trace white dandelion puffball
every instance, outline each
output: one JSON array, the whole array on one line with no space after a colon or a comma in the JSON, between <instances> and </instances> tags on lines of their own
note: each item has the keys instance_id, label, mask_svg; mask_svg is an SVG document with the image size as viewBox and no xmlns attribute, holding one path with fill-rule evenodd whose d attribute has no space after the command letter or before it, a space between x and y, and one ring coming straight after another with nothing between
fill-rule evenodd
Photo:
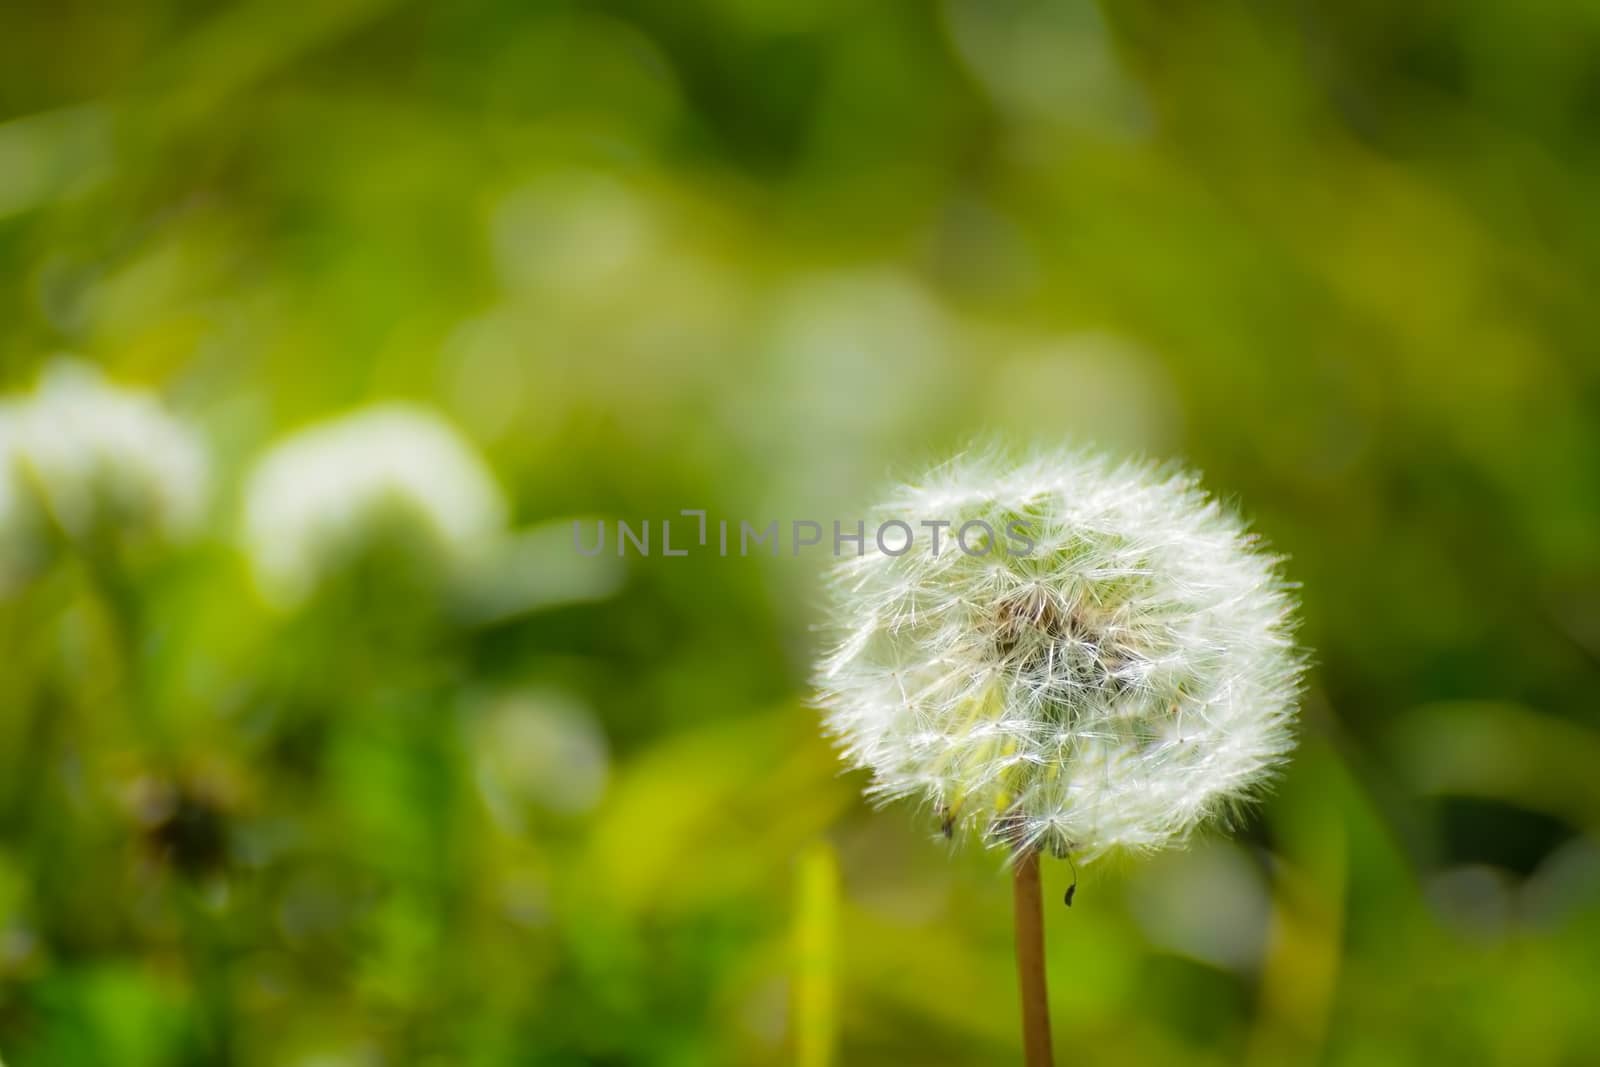
<instances>
[{"instance_id":1,"label":"white dandelion puffball","mask_svg":"<svg viewBox=\"0 0 1600 1067\"><path fill-rule=\"evenodd\" d=\"M398 516L424 535L445 565L454 565L479 553L501 533L508 512L501 490L482 458L447 422L429 411L404 405L375 406L301 430L271 448L249 475L245 493L244 538L261 590L276 605L290 608L306 598L338 563L378 533L384 522Z\"/></svg>"},{"instance_id":2,"label":"white dandelion puffball","mask_svg":"<svg viewBox=\"0 0 1600 1067\"><path fill-rule=\"evenodd\" d=\"M989 456L965 455L894 493L868 524L862 555L845 555L831 575L836 643L819 667L820 702L848 760L874 774L870 792L879 799L920 798L931 806L947 835L959 827L1016 852L1038 848L1084 862L1114 851L1142 852L1181 842L1208 817L1225 813L1257 792L1290 750L1304 661L1293 643L1293 599L1273 557L1262 551L1239 519L1205 494L1190 475L1067 452L1013 464Z\"/></svg>"},{"instance_id":3,"label":"white dandelion puffball","mask_svg":"<svg viewBox=\"0 0 1600 1067\"><path fill-rule=\"evenodd\" d=\"M109 385L91 365L59 360L46 368L34 392L13 401L0 410L0 537L15 541L10 556L40 551L20 543L42 539L52 525L79 541L105 536L180 539L193 533L204 519L209 477L208 456L197 434L166 411L153 392Z\"/></svg>"}]
</instances>

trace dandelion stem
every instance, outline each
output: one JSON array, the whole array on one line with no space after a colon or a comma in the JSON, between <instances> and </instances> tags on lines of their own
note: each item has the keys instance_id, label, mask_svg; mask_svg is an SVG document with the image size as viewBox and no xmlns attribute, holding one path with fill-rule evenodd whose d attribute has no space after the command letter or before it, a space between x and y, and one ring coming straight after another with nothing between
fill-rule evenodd
<instances>
[{"instance_id":1,"label":"dandelion stem","mask_svg":"<svg viewBox=\"0 0 1600 1067\"><path fill-rule=\"evenodd\" d=\"M1013 890L1015 915L1015 940L1022 1009L1023 1038L1026 1067L1051 1067L1053 1061L1045 967L1043 913L1039 871L1039 852L1030 848L1015 857Z\"/></svg>"}]
</instances>

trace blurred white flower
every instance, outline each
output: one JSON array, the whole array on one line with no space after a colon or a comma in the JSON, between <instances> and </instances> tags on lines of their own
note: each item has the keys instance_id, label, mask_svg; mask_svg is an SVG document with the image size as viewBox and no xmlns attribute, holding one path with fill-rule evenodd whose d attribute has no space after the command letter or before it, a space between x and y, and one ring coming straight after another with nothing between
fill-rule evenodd
<instances>
[{"instance_id":1,"label":"blurred white flower","mask_svg":"<svg viewBox=\"0 0 1600 1067\"><path fill-rule=\"evenodd\" d=\"M897 270L877 268L802 276L777 291L766 326L765 351L755 360L753 381L739 375L724 382L725 415L742 447L760 459L765 493L750 502L753 512L828 512L870 488L873 476L859 459L919 432L940 409L960 398L953 322L931 293L915 279ZM817 412L826 412L828 434L808 432Z\"/></svg>"},{"instance_id":2,"label":"blurred white flower","mask_svg":"<svg viewBox=\"0 0 1600 1067\"><path fill-rule=\"evenodd\" d=\"M176 540L194 532L204 517L209 477L207 455L198 436L168 413L152 392L109 385L91 366L63 360L47 367L34 392L0 408L0 550L0 573L38 556L52 525L74 540L85 541L110 536L127 539L149 536Z\"/></svg>"},{"instance_id":3,"label":"blurred white flower","mask_svg":"<svg viewBox=\"0 0 1600 1067\"><path fill-rule=\"evenodd\" d=\"M833 575L833 619L838 641L819 667L819 685L829 727L852 762L873 772L872 793L880 798L920 797L931 805L948 833L959 827L979 832L989 844L1020 850L1041 847L1085 861L1116 849L1143 851L1182 841L1198 824L1253 794L1289 751L1303 663L1292 642L1292 599L1272 557L1260 551L1240 521L1199 490L1193 477L1081 454L1057 454L1014 465L984 454L961 457L895 493L876 516L881 521L949 521L941 552L934 554L927 533L902 555L888 555L867 536L864 555L840 561ZM997 532L981 557L961 550L950 539L964 523L982 519ZM1013 522L1027 524L1034 548L1007 536ZM891 528L887 547L897 549L905 538Z\"/></svg>"},{"instance_id":4,"label":"blurred white flower","mask_svg":"<svg viewBox=\"0 0 1600 1067\"><path fill-rule=\"evenodd\" d=\"M519 691L503 695L477 709L471 721L477 780L483 798L498 821L512 831L523 829L523 810L528 804L557 814L580 814L593 808L601 799L609 777L609 751L605 735L592 714L577 701L559 692Z\"/></svg>"},{"instance_id":5,"label":"blurred white flower","mask_svg":"<svg viewBox=\"0 0 1600 1067\"><path fill-rule=\"evenodd\" d=\"M250 473L245 492L244 537L262 592L279 607L291 607L309 595L327 574L381 531L385 523L399 518L420 534L449 568L469 560L493 543L504 527L507 507L500 489L481 457L448 423L428 411L403 405L373 407L301 430L272 447Z\"/></svg>"},{"instance_id":6,"label":"blurred white flower","mask_svg":"<svg viewBox=\"0 0 1600 1067\"><path fill-rule=\"evenodd\" d=\"M1129 886L1131 913L1149 942L1172 953L1231 970L1248 973L1260 967L1268 940L1272 905L1264 871L1243 848L1231 842L1215 841L1193 849L1164 855L1136 874Z\"/></svg>"}]
</instances>

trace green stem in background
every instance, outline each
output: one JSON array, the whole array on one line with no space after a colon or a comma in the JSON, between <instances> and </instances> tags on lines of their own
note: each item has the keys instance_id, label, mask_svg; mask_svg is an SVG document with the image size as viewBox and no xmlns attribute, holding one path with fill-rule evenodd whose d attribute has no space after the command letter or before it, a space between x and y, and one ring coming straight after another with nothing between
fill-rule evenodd
<instances>
[{"instance_id":1,"label":"green stem in background","mask_svg":"<svg viewBox=\"0 0 1600 1067\"><path fill-rule=\"evenodd\" d=\"M91 550L78 553L93 593L99 598L136 742L148 753L149 767L176 788L182 780L178 745L157 707L152 706L140 644L143 622L137 596L117 568ZM231 1061L232 996L222 922L208 912L200 898L200 890L179 876L173 890L173 901L179 921L180 946L190 968L201 1025L200 1033L210 1062Z\"/></svg>"},{"instance_id":2,"label":"green stem in background","mask_svg":"<svg viewBox=\"0 0 1600 1067\"><path fill-rule=\"evenodd\" d=\"M794 1032L797 1067L827 1067L832 1062L835 1034L835 1002L834 983L839 882L838 863L832 846L820 841L809 846L799 857L796 875L796 897L794 983Z\"/></svg>"},{"instance_id":3,"label":"green stem in background","mask_svg":"<svg viewBox=\"0 0 1600 1067\"><path fill-rule=\"evenodd\" d=\"M1045 966L1043 914L1038 850L1028 850L1015 857L1013 889L1015 917L1015 940L1021 1001L1025 1063L1029 1067L1051 1067L1053 1060Z\"/></svg>"}]
</instances>

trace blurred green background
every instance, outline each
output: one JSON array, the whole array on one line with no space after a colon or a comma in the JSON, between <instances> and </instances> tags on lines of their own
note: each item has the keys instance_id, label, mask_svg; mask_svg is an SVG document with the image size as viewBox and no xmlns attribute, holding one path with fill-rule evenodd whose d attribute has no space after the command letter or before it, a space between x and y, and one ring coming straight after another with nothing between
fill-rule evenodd
<instances>
[{"instance_id":1,"label":"blurred green background","mask_svg":"<svg viewBox=\"0 0 1600 1067\"><path fill-rule=\"evenodd\" d=\"M1600 264L1600 8L1581 4L1176 3L1003 0L534 3L373 0L63 3L0 6L0 457L10 421L65 448L102 423L38 405L61 375L153 390L210 457L200 515L174 536L120 482L149 452L136 431L97 452L75 519L19 445L13 497L56 501L43 525L0 520L14 572L0 600L0 1054L8 1065L974 1064L1019 1059L1007 883L994 853L947 847L925 813L868 810L806 708L822 557L581 559L570 547L571 518L852 518L882 482L981 434L1028 443L1074 439L1192 463L1290 559L1316 661L1300 751L1278 790L1240 833L1138 865L1085 871L1075 908L1048 907L1053 1013L1062 1060L1076 1064L1594 1064L1600 981L1600 338L1592 324ZM406 510L336 545L302 597L264 592L247 524L254 466L284 435L380 401L433 411L480 453L505 501L468 548L424 543ZM1056 901L1071 876L1051 863L1045 888Z\"/></svg>"}]
</instances>

